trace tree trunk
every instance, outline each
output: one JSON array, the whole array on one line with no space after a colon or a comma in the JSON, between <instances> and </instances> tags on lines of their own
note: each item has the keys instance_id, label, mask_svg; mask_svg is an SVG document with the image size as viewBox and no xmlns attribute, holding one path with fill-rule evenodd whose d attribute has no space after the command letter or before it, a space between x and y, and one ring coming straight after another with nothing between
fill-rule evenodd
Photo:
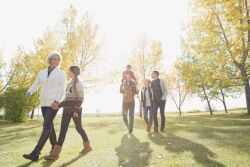
<instances>
[{"instance_id":1,"label":"tree trunk","mask_svg":"<svg viewBox=\"0 0 250 167\"><path fill-rule=\"evenodd\" d=\"M30 119L33 119L34 115L34 109L33 109L31 114Z\"/></svg>"},{"instance_id":2,"label":"tree trunk","mask_svg":"<svg viewBox=\"0 0 250 167\"><path fill-rule=\"evenodd\" d=\"M179 112L179 116L183 115L182 114L181 108L178 108Z\"/></svg>"},{"instance_id":3,"label":"tree trunk","mask_svg":"<svg viewBox=\"0 0 250 167\"><path fill-rule=\"evenodd\" d=\"M205 96L205 98L207 102L209 109L210 115L213 115L213 113L210 102L206 93L204 86L202 86L203 92Z\"/></svg>"},{"instance_id":4,"label":"tree trunk","mask_svg":"<svg viewBox=\"0 0 250 167\"><path fill-rule=\"evenodd\" d=\"M220 92L221 91L222 98L222 102L224 107L225 112L228 113L228 110L226 105L225 96L223 90L221 88Z\"/></svg>"},{"instance_id":5,"label":"tree trunk","mask_svg":"<svg viewBox=\"0 0 250 167\"><path fill-rule=\"evenodd\" d=\"M246 98L247 110L247 114L249 117L250 113L250 89L249 80L247 80L247 82L245 84L245 94Z\"/></svg>"}]
</instances>

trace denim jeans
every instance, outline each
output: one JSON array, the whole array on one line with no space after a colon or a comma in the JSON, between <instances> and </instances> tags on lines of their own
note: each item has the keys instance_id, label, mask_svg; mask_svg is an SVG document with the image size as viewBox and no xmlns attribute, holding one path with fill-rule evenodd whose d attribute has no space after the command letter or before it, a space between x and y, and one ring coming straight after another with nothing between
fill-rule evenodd
<instances>
[{"instance_id":1,"label":"denim jeans","mask_svg":"<svg viewBox=\"0 0 250 167\"><path fill-rule=\"evenodd\" d=\"M162 101L153 101L153 110L154 120L154 124L157 128L158 126L158 121L157 116L158 108L160 108L161 122L161 127L164 128L165 128L165 107L166 101L164 100L160 100Z\"/></svg>"},{"instance_id":2,"label":"denim jeans","mask_svg":"<svg viewBox=\"0 0 250 167\"><path fill-rule=\"evenodd\" d=\"M123 111L123 120L126 126L129 126L129 130L133 130L134 120L134 115L135 103L134 101L130 103L123 103L122 107ZM128 121L128 116L127 116L129 113L129 124Z\"/></svg>"},{"instance_id":3,"label":"denim jeans","mask_svg":"<svg viewBox=\"0 0 250 167\"><path fill-rule=\"evenodd\" d=\"M153 119L153 107L151 106L145 106L147 107L143 107L144 120L146 120L144 121L148 120L148 113L149 115L149 119L152 123Z\"/></svg>"},{"instance_id":4,"label":"denim jeans","mask_svg":"<svg viewBox=\"0 0 250 167\"><path fill-rule=\"evenodd\" d=\"M63 145L66 135L71 119L72 117L75 124L75 127L77 131L81 136L83 141L85 142L89 140L85 131L82 127L81 120L81 116L82 112L78 112L78 117L75 117L73 116L74 112L63 112L62 118L61 121L61 126L60 133L59 137L58 142L57 144L61 146Z\"/></svg>"},{"instance_id":5,"label":"denim jeans","mask_svg":"<svg viewBox=\"0 0 250 167\"><path fill-rule=\"evenodd\" d=\"M35 152L37 155L42 150L49 137L50 137L50 141L53 146L56 142L56 137L54 128L53 123L53 121L58 111L59 110L54 110L50 107L42 107L42 112L44 119L43 126L43 130L39 140L34 150L32 151Z\"/></svg>"},{"instance_id":6,"label":"denim jeans","mask_svg":"<svg viewBox=\"0 0 250 167\"><path fill-rule=\"evenodd\" d=\"M51 132L49 138L51 144L53 147L56 143L57 145L57 141L56 132L55 131L53 122L52 121ZM48 108L49 107L41 107L41 109L44 120L45 122L45 119L47 111L49 111Z\"/></svg>"}]
</instances>

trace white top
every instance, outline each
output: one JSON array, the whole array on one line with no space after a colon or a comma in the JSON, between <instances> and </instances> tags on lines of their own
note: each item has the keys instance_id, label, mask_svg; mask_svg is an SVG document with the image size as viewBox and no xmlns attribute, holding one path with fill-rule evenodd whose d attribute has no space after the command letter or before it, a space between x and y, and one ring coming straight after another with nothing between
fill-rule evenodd
<instances>
[{"instance_id":1,"label":"white top","mask_svg":"<svg viewBox=\"0 0 250 167\"><path fill-rule=\"evenodd\" d=\"M66 86L65 83L66 80L65 73L57 67L51 72L51 73L49 77L48 76L48 68L45 69L40 71L35 81L31 87L28 91L29 92L32 94L36 92L41 85L40 102L40 106L43 107L50 107L53 102L56 101L60 102L64 94Z\"/></svg>"},{"instance_id":2,"label":"white top","mask_svg":"<svg viewBox=\"0 0 250 167\"><path fill-rule=\"evenodd\" d=\"M151 104L148 88L145 92L145 104L146 102L145 106L147 107L152 105Z\"/></svg>"}]
</instances>

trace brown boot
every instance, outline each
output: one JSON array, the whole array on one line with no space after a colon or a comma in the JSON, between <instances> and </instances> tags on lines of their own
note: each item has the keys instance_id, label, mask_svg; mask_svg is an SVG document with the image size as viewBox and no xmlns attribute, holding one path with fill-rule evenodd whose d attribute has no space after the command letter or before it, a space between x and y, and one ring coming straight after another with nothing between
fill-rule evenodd
<instances>
[{"instance_id":1,"label":"brown boot","mask_svg":"<svg viewBox=\"0 0 250 167\"><path fill-rule=\"evenodd\" d=\"M92 147L90 145L90 141L87 141L83 143L84 147L82 151L80 152L83 153L87 153L91 151L92 149Z\"/></svg>"},{"instance_id":2,"label":"brown boot","mask_svg":"<svg viewBox=\"0 0 250 167\"><path fill-rule=\"evenodd\" d=\"M59 155L62 149L62 147L58 145L55 145L52 151L52 153L44 157L44 159L49 160L55 160L59 158Z\"/></svg>"},{"instance_id":3,"label":"brown boot","mask_svg":"<svg viewBox=\"0 0 250 167\"><path fill-rule=\"evenodd\" d=\"M159 133L158 128L158 126L155 126L154 128L154 132L157 133Z\"/></svg>"},{"instance_id":4,"label":"brown boot","mask_svg":"<svg viewBox=\"0 0 250 167\"><path fill-rule=\"evenodd\" d=\"M49 156L52 152L55 145L52 145L50 152L45 156ZM40 154L40 153L39 152L39 154Z\"/></svg>"},{"instance_id":5,"label":"brown boot","mask_svg":"<svg viewBox=\"0 0 250 167\"><path fill-rule=\"evenodd\" d=\"M149 121L148 124L148 132L150 133L151 132L152 122L153 121Z\"/></svg>"},{"instance_id":6,"label":"brown boot","mask_svg":"<svg viewBox=\"0 0 250 167\"><path fill-rule=\"evenodd\" d=\"M163 132L161 133L165 132L164 129L166 128L162 127L160 128L160 132Z\"/></svg>"}]
</instances>

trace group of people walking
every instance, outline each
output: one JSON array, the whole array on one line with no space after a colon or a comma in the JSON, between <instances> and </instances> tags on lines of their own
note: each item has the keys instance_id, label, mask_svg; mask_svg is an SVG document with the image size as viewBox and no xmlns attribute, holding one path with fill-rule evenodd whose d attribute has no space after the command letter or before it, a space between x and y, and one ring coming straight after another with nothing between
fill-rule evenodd
<instances>
[{"instance_id":1,"label":"group of people walking","mask_svg":"<svg viewBox=\"0 0 250 167\"><path fill-rule=\"evenodd\" d=\"M62 148L71 119L72 118L75 124L75 128L82 138L83 144L83 148L79 153L87 153L92 150L88 136L82 126L82 110L81 106L84 99L83 83L77 78L80 74L80 68L77 66L70 66L68 70L68 78L71 79L66 88L66 77L64 71L60 70L59 66L62 60L61 55L57 52L52 52L48 55L47 62L48 67L44 70L40 71L36 79L31 87L27 92L25 96L27 100L41 87L40 98L40 104L44 120L43 125L43 130L35 148L31 153L22 155L25 158L34 161L38 160L40 153L49 138L51 145L51 151L43 158L47 160L53 160L58 159ZM161 119L161 124L160 131L163 132L165 127L165 117L164 110L166 101L167 91L165 81L159 78L159 71L152 71L152 82L148 79L144 81L144 86L141 91L141 104L143 108L144 117L147 127L147 132L149 132L154 121L154 132L158 133L158 128L157 111L160 107ZM135 101L135 95L139 94L139 91L137 87L137 81L134 74L131 70L131 65L127 65L127 70L123 71L122 83L119 92L123 94L122 113L124 122L128 129L129 133L133 133ZM55 131L53 121L60 107L63 108L63 112L61 122L61 127L58 141ZM65 99L62 99L65 94ZM129 122L128 119L128 114L129 116Z\"/></svg>"},{"instance_id":2,"label":"group of people walking","mask_svg":"<svg viewBox=\"0 0 250 167\"><path fill-rule=\"evenodd\" d=\"M153 71L151 75L152 81L148 79L145 80L143 88L141 89L141 93L140 99L143 110L144 119L146 123L146 131L150 133L153 122L154 124L154 132L157 133L159 132L157 114L159 108L160 108L161 122L160 131L164 133L165 125L165 107L167 95L167 89L166 84L164 80L159 78L159 71ZM137 81L134 74L131 70L131 65L127 65L127 69L123 72L122 79L122 83L120 87L120 91L123 95L122 111L123 117L124 122L128 129L129 133L133 133L134 117L135 101L135 97L139 92ZM129 123L128 120L128 115L129 117Z\"/></svg>"}]
</instances>

